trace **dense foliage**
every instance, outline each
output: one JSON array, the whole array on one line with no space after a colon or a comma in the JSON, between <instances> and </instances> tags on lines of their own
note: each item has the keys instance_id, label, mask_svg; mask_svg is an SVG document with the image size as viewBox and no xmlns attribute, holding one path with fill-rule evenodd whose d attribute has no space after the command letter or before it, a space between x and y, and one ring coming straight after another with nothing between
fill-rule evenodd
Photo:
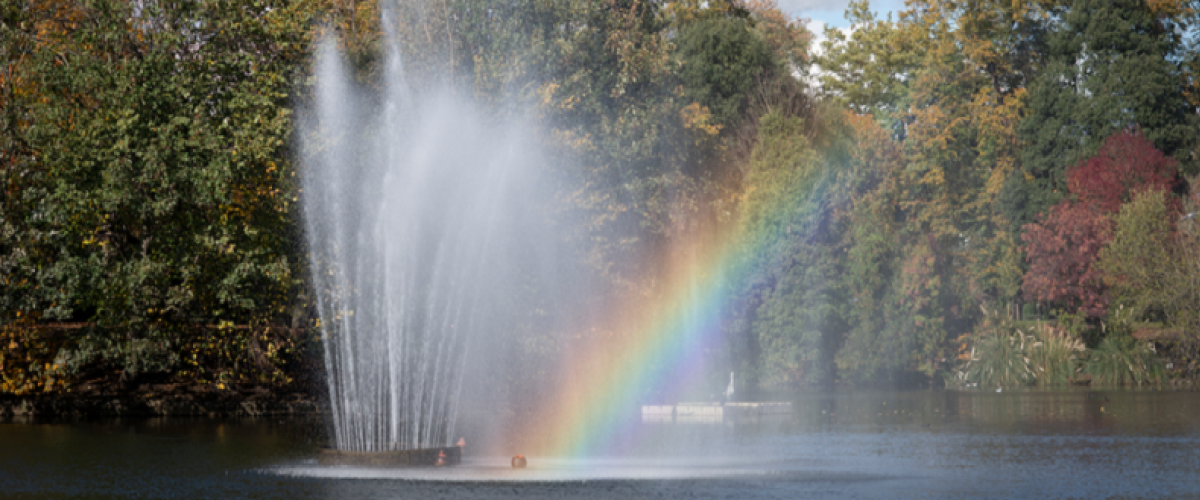
<instances>
[{"instance_id":1,"label":"dense foliage","mask_svg":"<svg viewBox=\"0 0 1200 500\"><path fill-rule=\"evenodd\" d=\"M1065 171L1079 161L1095 154L1106 137L1134 127L1166 155L1184 161L1192 160L1197 127L1195 111L1186 101L1180 87L1181 69L1175 59L1183 49L1178 20L1154 11L1153 3L1140 0L1079 0L1049 9L1059 20L1047 22L1046 47L1043 66L1030 84L1028 113L1019 126L1022 168L1028 178L1015 178L1006 186L1012 198L1026 201L1006 206L1008 216L1015 222L1027 222L1064 194L1066 185Z\"/></svg>"},{"instance_id":2,"label":"dense foliage","mask_svg":"<svg viewBox=\"0 0 1200 500\"><path fill-rule=\"evenodd\" d=\"M12 335L3 363L4 391L32 390L36 384L21 368L43 365L48 371L117 370L125 378L144 372L173 372L183 380L266 382L288 377L279 370L284 358L303 341L291 331L300 282L292 207L295 194L287 152L291 128L289 98L299 61L306 59L309 13L301 2L239 3L212 0L166 5L114 1L6 3L0 42L4 56L1 166L6 186L0 197L0 307L7 322L73 322L57 331L33 328ZM69 335L45 364L22 356L43 335Z\"/></svg>"},{"instance_id":3,"label":"dense foliage","mask_svg":"<svg viewBox=\"0 0 1200 500\"><path fill-rule=\"evenodd\" d=\"M0 166L5 184L0 199L0 360L1 392L57 389L66 378L156 376L210 383L286 381L312 333L294 185L293 111L307 100L311 43L323 29L336 34L363 89L378 86L387 29L394 33L414 85L456 87L487 112L533 120L559 184L553 224L597 287L584 309L602 311L667 295L666 262L687 257L700 244L730 247L719 361L739 371L742 383L772 387L827 383L1065 383L1092 374L1099 382L1136 383L1157 379L1143 343L1113 332L1115 309L1126 331L1153 320L1185 341L1200 334L1200 259L1195 199L1185 179L1197 171L1196 62L1200 51L1187 28L1199 20L1191 3L1170 1L911 0L899 15L878 19L865 0L850 2L851 33L830 30L819 52L804 24L769 1L512 0L341 1L193 0L173 4L124 0L37 0L0 6ZM554 355L566 338L532 313L519 342L531 362ZM1058 321L1056 330L1019 329L1012 320ZM1148 365L1144 374L1112 372L1116 359ZM598 326L585 335L617 335Z\"/></svg>"}]
</instances>

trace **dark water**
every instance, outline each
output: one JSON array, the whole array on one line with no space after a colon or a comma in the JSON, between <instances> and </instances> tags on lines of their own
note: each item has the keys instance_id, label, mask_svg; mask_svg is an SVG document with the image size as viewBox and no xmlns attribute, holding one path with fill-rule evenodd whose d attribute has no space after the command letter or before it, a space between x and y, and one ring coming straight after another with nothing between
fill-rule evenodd
<instances>
[{"instance_id":1,"label":"dark water","mask_svg":"<svg viewBox=\"0 0 1200 500\"><path fill-rule=\"evenodd\" d=\"M1013 392L845 392L791 395L798 413L785 419L736 423L647 423L619 456L581 459L530 456L529 470L512 471L505 456L470 456L463 466L452 469L363 469L317 466L314 455L322 440L323 423L312 419L252 420L163 419L60 423L0 423L0 498L857 498L930 498L963 497L1030 498L1072 497L1200 498L1200 392L1130 391Z\"/></svg>"}]
</instances>

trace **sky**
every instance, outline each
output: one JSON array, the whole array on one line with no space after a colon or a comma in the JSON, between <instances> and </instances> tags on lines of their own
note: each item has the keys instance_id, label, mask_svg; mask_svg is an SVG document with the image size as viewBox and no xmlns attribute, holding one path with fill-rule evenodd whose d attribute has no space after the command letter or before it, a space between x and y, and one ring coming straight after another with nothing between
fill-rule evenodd
<instances>
[{"instance_id":1,"label":"sky","mask_svg":"<svg viewBox=\"0 0 1200 500\"><path fill-rule=\"evenodd\" d=\"M810 29L820 28L826 25L842 28L849 28L848 23L844 17L845 9L850 0L777 0L780 9L800 17L811 19ZM870 0L871 10L875 12L881 17L885 17L888 12L896 12L904 8L904 0Z\"/></svg>"},{"instance_id":2,"label":"sky","mask_svg":"<svg viewBox=\"0 0 1200 500\"><path fill-rule=\"evenodd\" d=\"M781 10L797 17L811 19L807 26L810 31L816 35L812 48L817 52L821 51L820 43L825 39L824 30L826 26L836 27L848 33L849 24L844 15L846 7L851 0L778 0L778 4ZM896 13L903 9L905 0L871 0L869 5L879 18L886 18L888 13L892 13L894 18Z\"/></svg>"}]
</instances>

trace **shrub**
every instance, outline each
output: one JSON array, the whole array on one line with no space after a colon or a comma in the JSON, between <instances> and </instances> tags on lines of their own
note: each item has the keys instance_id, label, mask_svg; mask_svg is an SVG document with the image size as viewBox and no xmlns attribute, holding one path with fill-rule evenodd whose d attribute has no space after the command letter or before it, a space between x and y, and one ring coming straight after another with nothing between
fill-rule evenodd
<instances>
[{"instance_id":1,"label":"shrub","mask_svg":"<svg viewBox=\"0 0 1200 500\"><path fill-rule=\"evenodd\" d=\"M967 358L960 366L955 378L962 383L975 383L985 386L1010 386L1031 384L1035 379L1035 373L1027 350L1032 348L1035 342L1034 338L1015 326L1005 315L992 312L984 308L984 319L977 328L970 341L972 345Z\"/></svg>"},{"instance_id":2,"label":"shrub","mask_svg":"<svg viewBox=\"0 0 1200 500\"><path fill-rule=\"evenodd\" d=\"M1140 342L1128 335L1113 335L1104 339L1090 355L1085 367L1086 372L1092 376L1093 383L1100 385L1122 385L1156 383L1162 380L1164 371L1152 346L1148 343Z\"/></svg>"},{"instance_id":3,"label":"shrub","mask_svg":"<svg viewBox=\"0 0 1200 500\"><path fill-rule=\"evenodd\" d=\"M984 320L972 335L967 337L971 349L959 358L963 361L956 372L951 374L950 383L977 384L988 387L1026 385L1036 383L1043 386L1068 384L1073 376L1078 372L1086 348L1079 336L1064 328L1052 328L1041 324L1027 331L1003 314L996 314L984 308Z\"/></svg>"},{"instance_id":4,"label":"shrub","mask_svg":"<svg viewBox=\"0 0 1200 500\"><path fill-rule=\"evenodd\" d=\"M1086 350L1084 343L1078 336L1073 336L1067 330L1043 327L1036 330L1034 336L1035 340L1029 355L1032 361L1033 369L1038 385L1042 386L1061 385L1067 385L1079 369L1081 360Z\"/></svg>"},{"instance_id":5,"label":"shrub","mask_svg":"<svg viewBox=\"0 0 1200 500\"><path fill-rule=\"evenodd\" d=\"M1035 381L1035 375L1030 358L1026 355L1026 349L1032 346L1033 338L1019 331L1006 335L986 335L978 339L973 350L970 365L966 372L967 380L987 386L1006 386L1027 385Z\"/></svg>"}]
</instances>

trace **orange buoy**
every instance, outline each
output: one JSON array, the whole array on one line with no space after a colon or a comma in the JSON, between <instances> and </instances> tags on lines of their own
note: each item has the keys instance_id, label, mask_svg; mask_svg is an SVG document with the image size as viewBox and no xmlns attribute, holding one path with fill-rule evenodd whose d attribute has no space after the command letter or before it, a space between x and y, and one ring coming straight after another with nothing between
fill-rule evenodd
<instances>
[{"instance_id":1,"label":"orange buoy","mask_svg":"<svg viewBox=\"0 0 1200 500\"><path fill-rule=\"evenodd\" d=\"M512 468L526 468L527 463L526 458L522 455L517 455L513 456L512 461Z\"/></svg>"},{"instance_id":2,"label":"orange buoy","mask_svg":"<svg viewBox=\"0 0 1200 500\"><path fill-rule=\"evenodd\" d=\"M446 456L444 450L439 450L439 454L437 458L434 463L435 466L443 466L447 465Z\"/></svg>"}]
</instances>

